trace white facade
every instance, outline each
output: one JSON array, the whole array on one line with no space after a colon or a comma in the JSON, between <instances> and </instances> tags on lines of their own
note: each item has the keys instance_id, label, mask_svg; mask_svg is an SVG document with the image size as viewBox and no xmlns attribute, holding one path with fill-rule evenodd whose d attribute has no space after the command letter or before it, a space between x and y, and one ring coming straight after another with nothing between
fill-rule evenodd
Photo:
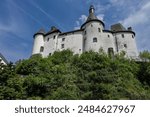
<instances>
[{"instance_id":1,"label":"white facade","mask_svg":"<svg viewBox=\"0 0 150 117\"><path fill-rule=\"evenodd\" d=\"M135 38L135 33L133 32L131 27L127 29L126 29L120 24L116 24L112 26L111 25L111 30L105 30L105 24L95 16L94 11L95 10L93 6L91 6L89 10L89 16L86 22L82 25L80 29L68 32L63 33L58 29L54 27L52 27L50 31L46 33L45 32L44 30L41 30L34 35L34 43L33 48L32 55L39 54L40 54L44 57L46 57L52 54L56 51L60 51L65 49L69 49L73 51L76 54L80 54L84 52L84 51L88 51L92 50L98 53L99 49L102 49L107 53L111 52L115 54L119 53L123 51L125 52L126 56L126 57L133 58L137 57L138 55Z\"/></svg>"}]
</instances>

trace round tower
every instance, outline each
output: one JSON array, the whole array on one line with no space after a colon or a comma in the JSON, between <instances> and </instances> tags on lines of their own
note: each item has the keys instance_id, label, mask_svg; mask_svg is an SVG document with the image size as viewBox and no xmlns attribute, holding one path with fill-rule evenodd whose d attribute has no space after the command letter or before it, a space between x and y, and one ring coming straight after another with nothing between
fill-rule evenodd
<instances>
[{"instance_id":1,"label":"round tower","mask_svg":"<svg viewBox=\"0 0 150 117\"><path fill-rule=\"evenodd\" d=\"M95 10L93 5L91 5L89 11L89 15L86 21L81 27L81 29L83 29L84 30L83 35L83 51L88 51L90 50L97 51L97 53L102 46L103 44L103 41L101 37L103 30L105 26L104 23L95 16Z\"/></svg>"},{"instance_id":2,"label":"round tower","mask_svg":"<svg viewBox=\"0 0 150 117\"><path fill-rule=\"evenodd\" d=\"M125 52L125 56L131 58L137 58L138 54L137 47L136 48L135 33L134 32L130 30L125 30L127 31L118 31L115 33L116 37L117 41L116 39L118 52L120 52L124 51Z\"/></svg>"},{"instance_id":3,"label":"round tower","mask_svg":"<svg viewBox=\"0 0 150 117\"><path fill-rule=\"evenodd\" d=\"M37 54L42 54L44 50L44 39L45 31L42 29L41 29L36 33L35 33L33 37L34 39L34 43L33 48L32 55Z\"/></svg>"}]
</instances>

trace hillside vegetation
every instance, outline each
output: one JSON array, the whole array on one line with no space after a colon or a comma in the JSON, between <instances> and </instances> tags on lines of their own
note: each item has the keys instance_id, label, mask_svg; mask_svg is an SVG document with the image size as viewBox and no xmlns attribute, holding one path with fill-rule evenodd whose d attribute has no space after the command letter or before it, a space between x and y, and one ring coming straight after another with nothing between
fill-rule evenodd
<instances>
[{"instance_id":1,"label":"hillside vegetation","mask_svg":"<svg viewBox=\"0 0 150 117\"><path fill-rule=\"evenodd\" d=\"M123 57L123 55L118 55L111 57L107 55L101 51L97 53L92 51L83 53L82 55L75 55L69 50L65 50L61 52L56 52L51 56L47 58L43 58L38 55L33 56L27 60L23 60L18 62L14 66L11 62L8 66L0 65L0 99L44 99L48 100L55 99L74 99L94 100L119 99L150 99L150 62L136 62L132 60L128 60ZM150 54L145 51L139 55L141 55L142 59L147 60Z\"/></svg>"}]
</instances>

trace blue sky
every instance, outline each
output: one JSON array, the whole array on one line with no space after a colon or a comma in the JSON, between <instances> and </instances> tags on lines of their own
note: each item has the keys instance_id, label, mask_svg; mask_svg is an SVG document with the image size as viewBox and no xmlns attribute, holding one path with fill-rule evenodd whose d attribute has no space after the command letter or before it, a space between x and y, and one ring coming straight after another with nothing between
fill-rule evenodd
<instances>
[{"instance_id":1,"label":"blue sky","mask_svg":"<svg viewBox=\"0 0 150 117\"><path fill-rule=\"evenodd\" d=\"M78 29L80 26L86 19L88 15L88 10L90 5L92 4L95 6L96 12L97 17L101 19L105 24L107 29L109 29L111 25L119 22L123 24L126 28L132 26L134 31L136 32L136 36L137 46L139 51L150 50L150 1L148 0L1 0L0 9L0 51L5 57L9 61L15 62L20 59L25 59L30 57L32 50L33 41L33 37L34 33L38 31L40 28L44 28L46 31L50 31L51 26L55 26L63 32L72 31L70 30Z\"/></svg>"}]
</instances>

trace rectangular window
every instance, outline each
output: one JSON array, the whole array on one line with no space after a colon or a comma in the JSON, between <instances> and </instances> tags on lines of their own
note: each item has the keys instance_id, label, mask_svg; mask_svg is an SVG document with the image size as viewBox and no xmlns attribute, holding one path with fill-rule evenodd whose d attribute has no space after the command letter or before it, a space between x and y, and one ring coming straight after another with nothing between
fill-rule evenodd
<instances>
[{"instance_id":1,"label":"rectangular window","mask_svg":"<svg viewBox=\"0 0 150 117\"><path fill-rule=\"evenodd\" d=\"M122 34L122 38L124 38L124 34Z\"/></svg>"},{"instance_id":2,"label":"rectangular window","mask_svg":"<svg viewBox=\"0 0 150 117\"><path fill-rule=\"evenodd\" d=\"M64 44L61 44L61 48L63 49L64 48Z\"/></svg>"},{"instance_id":3,"label":"rectangular window","mask_svg":"<svg viewBox=\"0 0 150 117\"><path fill-rule=\"evenodd\" d=\"M49 38L47 38L47 41L49 41Z\"/></svg>"},{"instance_id":4,"label":"rectangular window","mask_svg":"<svg viewBox=\"0 0 150 117\"><path fill-rule=\"evenodd\" d=\"M111 35L108 35L108 39L110 36Z\"/></svg>"},{"instance_id":5,"label":"rectangular window","mask_svg":"<svg viewBox=\"0 0 150 117\"><path fill-rule=\"evenodd\" d=\"M124 47L127 48L127 44L124 44Z\"/></svg>"},{"instance_id":6,"label":"rectangular window","mask_svg":"<svg viewBox=\"0 0 150 117\"><path fill-rule=\"evenodd\" d=\"M65 41L65 38L62 38L62 41Z\"/></svg>"},{"instance_id":7,"label":"rectangular window","mask_svg":"<svg viewBox=\"0 0 150 117\"><path fill-rule=\"evenodd\" d=\"M98 28L98 32L101 32L101 30L102 29Z\"/></svg>"},{"instance_id":8,"label":"rectangular window","mask_svg":"<svg viewBox=\"0 0 150 117\"><path fill-rule=\"evenodd\" d=\"M86 36L86 31L84 33Z\"/></svg>"},{"instance_id":9,"label":"rectangular window","mask_svg":"<svg viewBox=\"0 0 150 117\"><path fill-rule=\"evenodd\" d=\"M55 39L56 35L55 36L54 34L53 39Z\"/></svg>"},{"instance_id":10,"label":"rectangular window","mask_svg":"<svg viewBox=\"0 0 150 117\"><path fill-rule=\"evenodd\" d=\"M134 35L132 35L132 38L134 38Z\"/></svg>"},{"instance_id":11,"label":"rectangular window","mask_svg":"<svg viewBox=\"0 0 150 117\"><path fill-rule=\"evenodd\" d=\"M95 36L93 39L93 42L97 42L97 38Z\"/></svg>"},{"instance_id":12,"label":"rectangular window","mask_svg":"<svg viewBox=\"0 0 150 117\"><path fill-rule=\"evenodd\" d=\"M44 51L44 47L42 45L40 48L40 52L43 52Z\"/></svg>"}]
</instances>

